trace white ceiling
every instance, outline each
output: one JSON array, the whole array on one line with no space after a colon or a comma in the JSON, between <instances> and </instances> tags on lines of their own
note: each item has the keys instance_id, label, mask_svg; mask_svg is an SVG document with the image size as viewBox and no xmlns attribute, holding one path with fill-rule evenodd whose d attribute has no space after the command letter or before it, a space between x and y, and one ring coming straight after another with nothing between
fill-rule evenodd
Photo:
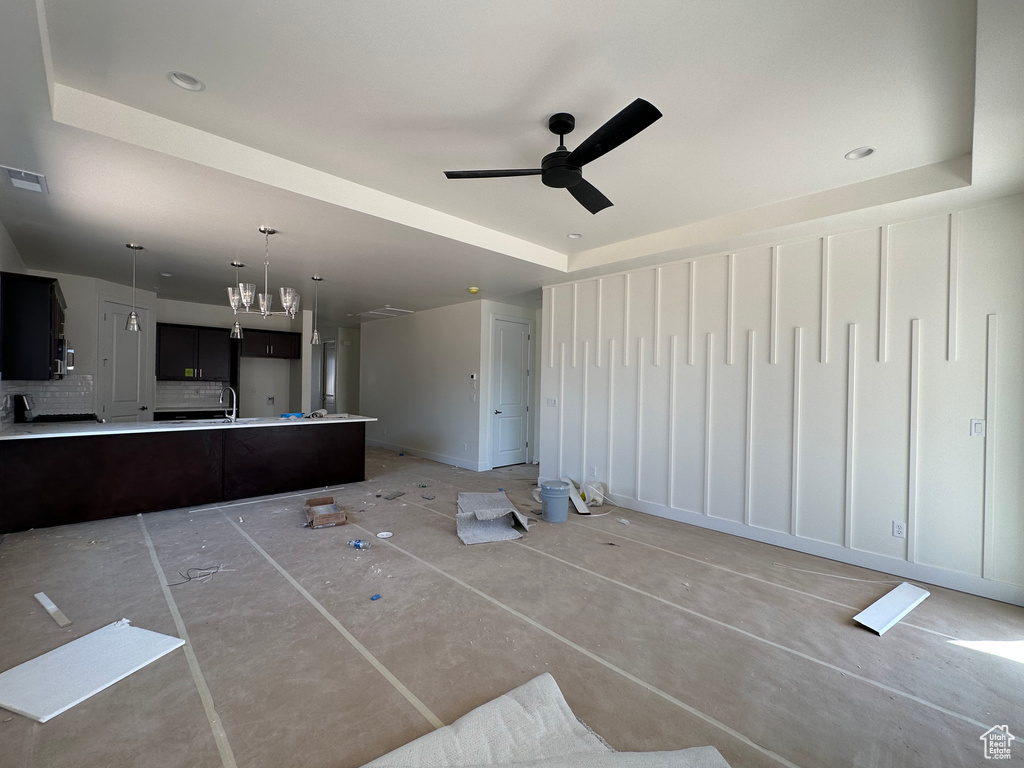
<instances>
[{"instance_id":1,"label":"white ceiling","mask_svg":"<svg viewBox=\"0 0 1024 768\"><path fill-rule=\"evenodd\" d=\"M974 185L1004 193L1022 188L1024 169L1010 171L992 158L1022 153L1020 124L998 128L1019 99L1005 73L1005 57L1022 48L1021 16L1011 0L985 0L981 11L963 0L889 0L859 3L788 0L761 3L480 1L302 2L295 0L176 0L11 0L0 13L0 163L47 174L51 194L42 196L0 187L0 216L28 267L125 281L128 238L145 244L141 285L167 298L219 303L236 258L259 268L264 244L255 227L268 223L282 232L271 240L271 282L305 288L312 273L324 274L322 309L336 319L387 303L419 310L470 299L465 287L479 284L483 297L532 303L537 287L565 279L566 270L603 267L806 219ZM616 204L592 216L562 190L545 188L537 177L448 181L442 170L536 166L558 144L545 125L550 113L568 110L578 119L570 149L637 96L653 102L665 116L637 137L586 167L584 176ZM185 92L167 81L168 70L186 71L207 83L202 93ZM864 144L879 148L870 158L852 163L842 155Z\"/></svg>"}]
</instances>

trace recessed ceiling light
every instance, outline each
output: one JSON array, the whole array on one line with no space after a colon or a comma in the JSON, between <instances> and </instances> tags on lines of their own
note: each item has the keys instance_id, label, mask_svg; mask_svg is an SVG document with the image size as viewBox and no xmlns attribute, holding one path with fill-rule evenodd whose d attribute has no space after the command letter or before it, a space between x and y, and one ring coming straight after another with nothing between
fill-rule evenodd
<instances>
[{"instance_id":1,"label":"recessed ceiling light","mask_svg":"<svg viewBox=\"0 0 1024 768\"><path fill-rule=\"evenodd\" d=\"M473 286L467 288L468 292L473 295L474 295L478 294L480 290L479 287Z\"/></svg>"},{"instance_id":2,"label":"recessed ceiling light","mask_svg":"<svg viewBox=\"0 0 1024 768\"><path fill-rule=\"evenodd\" d=\"M161 276L164 277L169 278L173 277L173 273L160 272Z\"/></svg>"},{"instance_id":3,"label":"recessed ceiling light","mask_svg":"<svg viewBox=\"0 0 1024 768\"><path fill-rule=\"evenodd\" d=\"M579 239L583 237L584 236L580 233L570 233L566 236L570 239Z\"/></svg>"},{"instance_id":4,"label":"recessed ceiling light","mask_svg":"<svg viewBox=\"0 0 1024 768\"><path fill-rule=\"evenodd\" d=\"M205 84L201 81L193 76L181 71L172 71L168 73L168 79L174 84L188 91L199 92L205 90Z\"/></svg>"},{"instance_id":5,"label":"recessed ceiling light","mask_svg":"<svg viewBox=\"0 0 1024 768\"><path fill-rule=\"evenodd\" d=\"M851 152L846 153L845 158L849 160L856 160L864 158L874 153L875 149L873 147L865 146L849 151Z\"/></svg>"}]
</instances>

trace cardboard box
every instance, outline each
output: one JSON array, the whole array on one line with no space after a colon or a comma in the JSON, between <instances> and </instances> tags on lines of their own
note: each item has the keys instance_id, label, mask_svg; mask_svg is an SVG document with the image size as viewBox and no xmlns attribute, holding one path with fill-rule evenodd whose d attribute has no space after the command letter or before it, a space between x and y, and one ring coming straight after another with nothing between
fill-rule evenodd
<instances>
[{"instance_id":1,"label":"cardboard box","mask_svg":"<svg viewBox=\"0 0 1024 768\"><path fill-rule=\"evenodd\" d=\"M334 497L321 497L307 500L305 504L305 514L309 527L314 529L346 524L348 515L335 503Z\"/></svg>"}]
</instances>

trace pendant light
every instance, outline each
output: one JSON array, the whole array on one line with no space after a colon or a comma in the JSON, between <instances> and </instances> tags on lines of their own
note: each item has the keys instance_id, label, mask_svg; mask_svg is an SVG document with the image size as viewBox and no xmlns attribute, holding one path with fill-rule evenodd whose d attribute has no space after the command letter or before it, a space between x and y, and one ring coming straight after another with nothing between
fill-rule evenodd
<instances>
[{"instance_id":1,"label":"pendant light","mask_svg":"<svg viewBox=\"0 0 1024 768\"><path fill-rule=\"evenodd\" d=\"M265 235L264 288L264 292L256 294L256 285L252 283L237 283L237 287L228 287L229 304L235 312L242 311L247 312L256 311L264 318L272 316L286 316L294 320L298 312L301 297L296 289L288 287L280 287L279 293L283 307L283 311L273 311L273 295L269 290L269 237L278 231L266 225L258 227L258 231ZM254 298L258 299L259 310L252 309ZM238 329L240 338L241 332L240 325ZM233 267L237 263L232 261Z\"/></svg>"},{"instance_id":2,"label":"pendant light","mask_svg":"<svg viewBox=\"0 0 1024 768\"><path fill-rule=\"evenodd\" d=\"M311 341L311 345L319 345L321 342L317 326L318 312L318 283L324 279L316 274L310 278L314 283L314 306L313 331Z\"/></svg>"},{"instance_id":3,"label":"pendant light","mask_svg":"<svg viewBox=\"0 0 1024 768\"><path fill-rule=\"evenodd\" d=\"M235 321L230 334L230 338L235 339L243 339L243 333L237 317L238 311L242 304L242 299L246 292L243 289L243 284L239 282L238 269L245 267L244 263L237 261L233 261L229 264L235 268L235 286L228 286L227 291L230 305L234 311L235 317ZM255 286L248 284L251 288L248 292L249 297L248 302L245 306L247 312L252 300L252 294L255 290Z\"/></svg>"},{"instance_id":4,"label":"pendant light","mask_svg":"<svg viewBox=\"0 0 1024 768\"><path fill-rule=\"evenodd\" d=\"M127 248L132 249L133 253L133 268L132 291L132 310L129 316L125 329L126 331L135 332L140 332L139 317L135 307L136 291L136 272L137 252L143 249L143 246L131 242L125 244Z\"/></svg>"}]
</instances>

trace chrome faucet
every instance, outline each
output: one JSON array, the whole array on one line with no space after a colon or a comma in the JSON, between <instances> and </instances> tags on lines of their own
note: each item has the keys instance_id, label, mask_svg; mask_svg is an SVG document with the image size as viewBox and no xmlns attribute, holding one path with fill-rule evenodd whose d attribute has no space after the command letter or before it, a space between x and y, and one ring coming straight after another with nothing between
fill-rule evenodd
<instances>
[{"instance_id":1,"label":"chrome faucet","mask_svg":"<svg viewBox=\"0 0 1024 768\"><path fill-rule=\"evenodd\" d=\"M221 390L219 402L222 406L224 403L224 396L225 392L231 392L231 408L230 412L225 408L225 417L232 423L236 421L237 417L237 394L231 386L228 386Z\"/></svg>"}]
</instances>

